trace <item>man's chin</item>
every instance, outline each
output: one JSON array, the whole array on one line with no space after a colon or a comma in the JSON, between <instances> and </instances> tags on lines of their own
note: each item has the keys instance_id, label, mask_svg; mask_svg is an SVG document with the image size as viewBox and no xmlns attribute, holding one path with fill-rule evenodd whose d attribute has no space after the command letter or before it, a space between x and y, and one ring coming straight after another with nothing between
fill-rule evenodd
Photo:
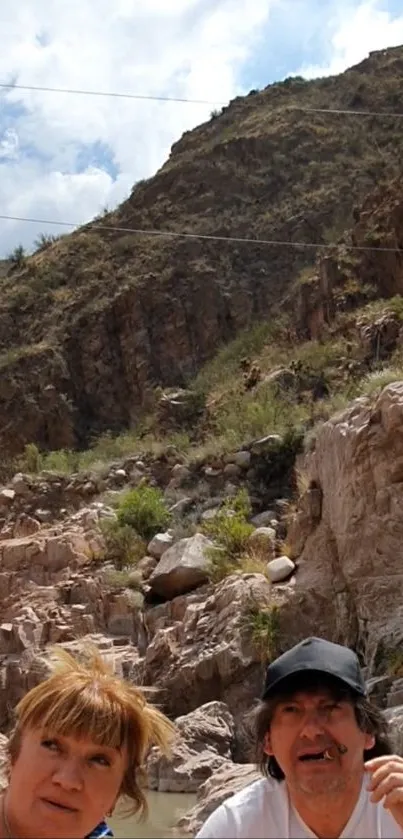
<instances>
[{"instance_id":1,"label":"man's chin","mask_svg":"<svg viewBox=\"0 0 403 839\"><path fill-rule=\"evenodd\" d=\"M332 779L326 778L302 778L295 778L292 787L310 797L317 797L330 796L342 792L346 785L345 779L341 777Z\"/></svg>"}]
</instances>

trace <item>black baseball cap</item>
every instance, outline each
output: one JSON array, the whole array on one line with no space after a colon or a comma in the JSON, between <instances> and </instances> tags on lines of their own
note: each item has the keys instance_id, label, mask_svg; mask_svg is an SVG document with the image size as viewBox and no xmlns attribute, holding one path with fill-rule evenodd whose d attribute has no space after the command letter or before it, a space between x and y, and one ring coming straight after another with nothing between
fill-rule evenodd
<instances>
[{"instance_id":1,"label":"black baseball cap","mask_svg":"<svg viewBox=\"0 0 403 839\"><path fill-rule=\"evenodd\" d=\"M273 661L267 668L262 700L270 697L283 687L286 679L295 674L311 673L324 674L334 677L360 696L366 696L366 686L357 656L350 648L316 637L311 637L302 641Z\"/></svg>"}]
</instances>

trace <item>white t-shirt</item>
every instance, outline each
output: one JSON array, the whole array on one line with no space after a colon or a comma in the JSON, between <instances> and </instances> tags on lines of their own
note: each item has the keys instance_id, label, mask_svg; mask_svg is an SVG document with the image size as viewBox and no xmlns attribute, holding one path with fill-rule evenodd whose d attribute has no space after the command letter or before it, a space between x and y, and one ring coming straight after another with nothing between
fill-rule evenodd
<instances>
[{"instance_id":1,"label":"white t-shirt","mask_svg":"<svg viewBox=\"0 0 403 839\"><path fill-rule=\"evenodd\" d=\"M224 802L209 817L195 838L198 839L318 839L315 835L300 818L290 802L285 783L270 779L263 778L248 786ZM364 777L360 796L351 816L339 839L403 839L403 830L383 806L382 802L375 804L370 801L370 795L366 788L368 779Z\"/></svg>"}]
</instances>

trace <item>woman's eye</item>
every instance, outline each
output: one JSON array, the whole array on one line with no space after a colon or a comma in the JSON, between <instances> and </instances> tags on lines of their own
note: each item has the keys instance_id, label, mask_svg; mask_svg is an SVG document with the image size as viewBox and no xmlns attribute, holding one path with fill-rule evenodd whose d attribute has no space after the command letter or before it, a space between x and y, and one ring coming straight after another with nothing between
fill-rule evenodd
<instances>
[{"instance_id":1,"label":"woman's eye","mask_svg":"<svg viewBox=\"0 0 403 839\"><path fill-rule=\"evenodd\" d=\"M284 712L288 714L292 714L298 712L298 707L294 705L286 705L288 706L284 706L283 711Z\"/></svg>"},{"instance_id":2,"label":"woman's eye","mask_svg":"<svg viewBox=\"0 0 403 839\"><path fill-rule=\"evenodd\" d=\"M100 754L96 754L98 755L93 755L90 759L91 762L96 763L103 766L110 766L111 764L110 760L106 755Z\"/></svg>"},{"instance_id":3,"label":"woman's eye","mask_svg":"<svg viewBox=\"0 0 403 839\"><path fill-rule=\"evenodd\" d=\"M56 740L48 738L44 738L41 742L41 745L45 748L52 751L58 751L59 749L59 745Z\"/></svg>"}]
</instances>

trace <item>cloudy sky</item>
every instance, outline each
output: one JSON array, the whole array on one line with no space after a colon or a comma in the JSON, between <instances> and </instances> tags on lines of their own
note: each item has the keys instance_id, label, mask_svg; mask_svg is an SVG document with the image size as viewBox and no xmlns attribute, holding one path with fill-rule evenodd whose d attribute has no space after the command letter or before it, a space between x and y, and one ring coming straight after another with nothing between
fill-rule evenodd
<instances>
[{"instance_id":1,"label":"cloudy sky","mask_svg":"<svg viewBox=\"0 0 403 839\"><path fill-rule=\"evenodd\" d=\"M403 43L403 10L401 0L112 0L3 0L0 5L0 83L190 98L225 104L230 98L294 74L309 77L337 73L365 58L369 51ZM208 119L214 105L156 102L49 92L29 92L0 88L0 214L83 223L107 206L111 208L127 196L135 181L153 174L169 155L170 148L183 132ZM61 232L58 227L0 220L0 258L20 243L29 249L40 232Z\"/></svg>"}]
</instances>

